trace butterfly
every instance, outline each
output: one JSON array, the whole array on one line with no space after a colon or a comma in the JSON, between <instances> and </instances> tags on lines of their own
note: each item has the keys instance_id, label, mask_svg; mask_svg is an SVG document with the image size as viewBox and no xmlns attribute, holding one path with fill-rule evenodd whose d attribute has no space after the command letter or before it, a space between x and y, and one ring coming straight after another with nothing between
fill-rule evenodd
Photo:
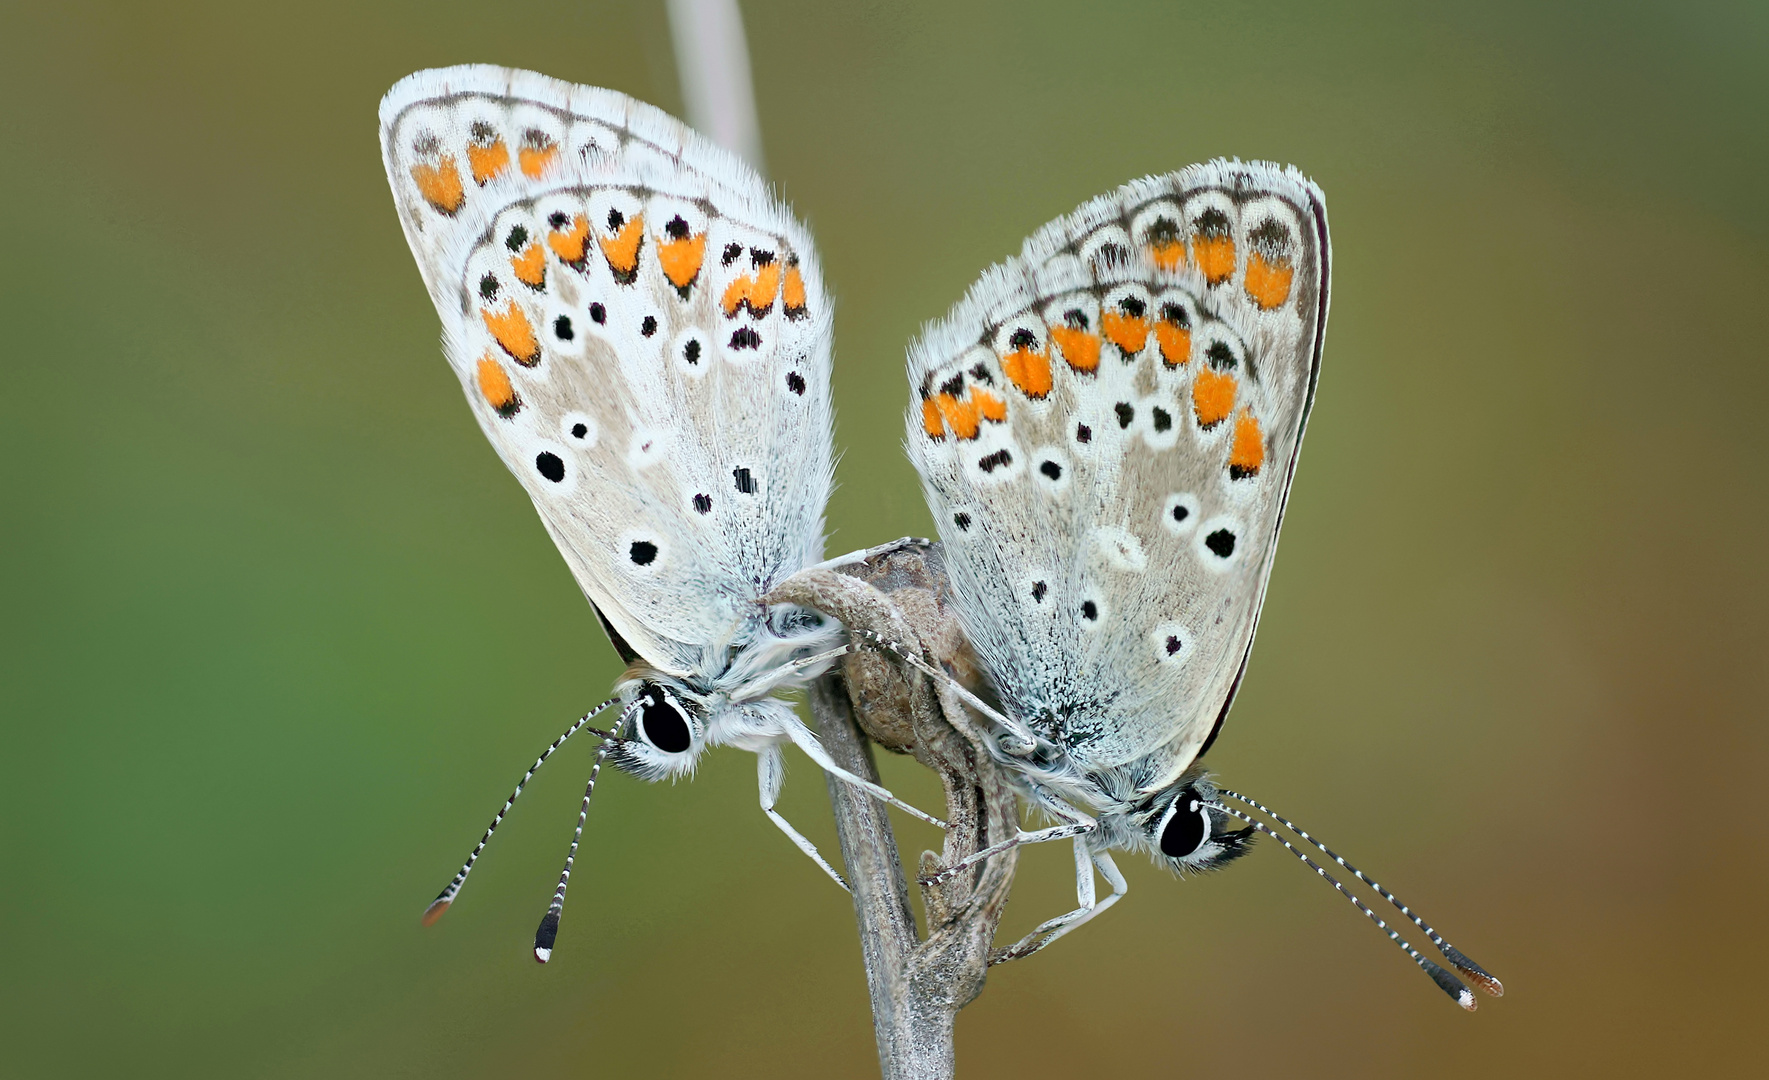
<instances>
[{"instance_id":1,"label":"butterfly","mask_svg":"<svg viewBox=\"0 0 1769 1080\"><path fill-rule=\"evenodd\" d=\"M1047 225L1027 240L1020 255L988 270L946 317L929 325L909 350L908 450L941 535L956 610L1000 707L970 698L996 724L998 751L1034 806L1059 823L1018 837L934 876L940 878L1012 843L1074 838L1078 907L1043 924L1005 953L1009 958L1035 952L1114 904L1128 888L1110 853L1141 850L1178 873L1216 869L1245 854L1256 831L1273 836L1327 878L1320 867L1224 797L1272 812L1212 783L1200 761L1218 735L1246 670L1320 368L1329 304L1330 246L1323 194L1298 171L1269 164L1220 160L1128 184ZM1408 911L1455 967L1494 994L1501 985ZM1465 985L1387 930L1441 986L1467 1008L1475 1000ZM1096 899L1095 870L1113 891Z\"/></svg>"},{"instance_id":2,"label":"butterfly","mask_svg":"<svg viewBox=\"0 0 1769 1080\"><path fill-rule=\"evenodd\" d=\"M494 830L540 764L603 709L619 706L619 720L601 738L566 867L534 942L537 960L549 959L590 798L604 758L649 781L689 774L708 747L731 745L757 754L761 806L768 818L835 880L846 885L810 842L774 810L790 742L832 774L937 825L937 820L835 765L778 692L801 685L844 651L842 627L806 609L759 601L779 581L820 559L832 467L830 395L831 310L810 236L749 167L659 110L611 90L570 85L535 73L477 65L418 72L393 86L379 107L382 156L401 225L443 326L442 349L486 438L524 488L627 668L612 697L576 721L529 769L456 876L425 913L428 924L452 903Z\"/></svg>"}]
</instances>

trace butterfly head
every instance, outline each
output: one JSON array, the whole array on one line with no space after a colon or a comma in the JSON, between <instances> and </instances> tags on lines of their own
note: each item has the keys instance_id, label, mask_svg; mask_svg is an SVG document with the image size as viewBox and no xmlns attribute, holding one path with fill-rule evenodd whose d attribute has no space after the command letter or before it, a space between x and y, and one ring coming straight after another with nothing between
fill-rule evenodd
<instances>
[{"instance_id":1,"label":"butterfly head","mask_svg":"<svg viewBox=\"0 0 1769 1080\"><path fill-rule=\"evenodd\" d=\"M1193 873L1218 869L1249 851L1255 831L1251 828L1233 828L1237 820L1213 807L1218 797L1214 786L1202 775L1186 776L1125 813L1102 815L1101 824L1127 841L1124 845L1148 849L1156 861L1179 873Z\"/></svg>"},{"instance_id":2,"label":"butterfly head","mask_svg":"<svg viewBox=\"0 0 1769 1080\"><path fill-rule=\"evenodd\" d=\"M654 674L632 681L621 687L623 710L615 732L619 739L610 751L610 760L624 771L652 781L691 775L706 744L707 719L711 702L675 679Z\"/></svg>"}]
</instances>

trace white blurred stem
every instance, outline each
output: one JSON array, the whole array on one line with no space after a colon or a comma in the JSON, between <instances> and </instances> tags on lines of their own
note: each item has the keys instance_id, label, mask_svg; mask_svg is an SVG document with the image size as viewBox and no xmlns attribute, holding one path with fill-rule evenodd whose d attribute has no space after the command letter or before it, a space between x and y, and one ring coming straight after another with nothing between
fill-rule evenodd
<instances>
[{"instance_id":1,"label":"white blurred stem","mask_svg":"<svg viewBox=\"0 0 1769 1080\"><path fill-rule=\"evenodd\" d=\"M667 0L674 50L690 125L724 148L739 155L765 176L765 169L747 45L737 0Z\"/></svg>"}]
</instances>

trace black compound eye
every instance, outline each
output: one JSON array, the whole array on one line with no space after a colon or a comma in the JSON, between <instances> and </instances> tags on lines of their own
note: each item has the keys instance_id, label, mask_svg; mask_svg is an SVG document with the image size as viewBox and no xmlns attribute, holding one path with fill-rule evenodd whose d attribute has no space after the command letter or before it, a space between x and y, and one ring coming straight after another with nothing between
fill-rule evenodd
<instances>
[{"instance_id":1,"label":"black compound eye","mask_svg":"<svg viewBox=\"0 0 1769 1080\"><path fill-rule=\"evenodd\" d=\"M642 694L638 719L641 737L659 751L674 754L686 752L692 744L692 732L685 713L680 705L660 687L653 685Z\"/></svg>"},{"instance_id":2,"label":"black compound eye","mask_svg":"<svg viewBox=\"0 0 1769 1080\"><path fill-rule=\"evenodd\" d=\"M1173 858L1184 858L1196 852L1203 844L1209 833L1209 824L1202 800L1195 789L1188 787L1179 793L1161 830L1159 846L1162 853Z\"/></svg>"}]
</instances>

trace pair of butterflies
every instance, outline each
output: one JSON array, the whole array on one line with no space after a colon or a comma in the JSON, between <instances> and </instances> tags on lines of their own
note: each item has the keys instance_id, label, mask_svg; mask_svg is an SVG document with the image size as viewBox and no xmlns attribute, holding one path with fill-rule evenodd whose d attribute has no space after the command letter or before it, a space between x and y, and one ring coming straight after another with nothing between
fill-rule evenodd
<instances>
[{"instance_id":1,"label":"pair of butterflies","mask_svg":"<svg viewBox=\"0 0 1769 1080\"><path fill-rule=\"evenodd\" d=\"M1078 908L1043 924L1009 953L1031 953L1110 906L1127 888L1109 853L1137 849L1178 871L1213 869L1242 854L1256 829L1292 845L1228 800L1277 815L1210 782L1198 762L1218 733L1246 666L1318 372L1328 306L1328 235L1322 193L1291 168L1219 161L1132 183L1044 227L910 347L908 449L938 523L958 614L1000 708L969 695L1028 801L1058 823L998 844L1073 838ZM831 311L809 235L748 166L658 110L611 91L485 65L423 71L396 84L380 106L382 156L405 234L443 323L443 348L489 441L526 490L628 668L612 699L579 719L529 770L586 727L602 739L585 796L585 810L604 759L650 780L687 774L708 747L730 745L756 753L762 810L839 884L842 878L774 808L790 743L835 776L939 825L875 784L838 768L778 692L804 684L854 645L842 627L812 611L760 602L777 583L822 559L823 511L831 483ZM544 963L555 941L570 859L534 945ZM1499 984L1406 911L1462 973L1494 993ZM1468 988L1387 930L1450 995L1472 1009ZM521 785L425 919L449 906ZM619 715L606 731L587 725L610 707ZM1096 899L1096 869L1113 891Z\"/></svg>"}]
</instances>

